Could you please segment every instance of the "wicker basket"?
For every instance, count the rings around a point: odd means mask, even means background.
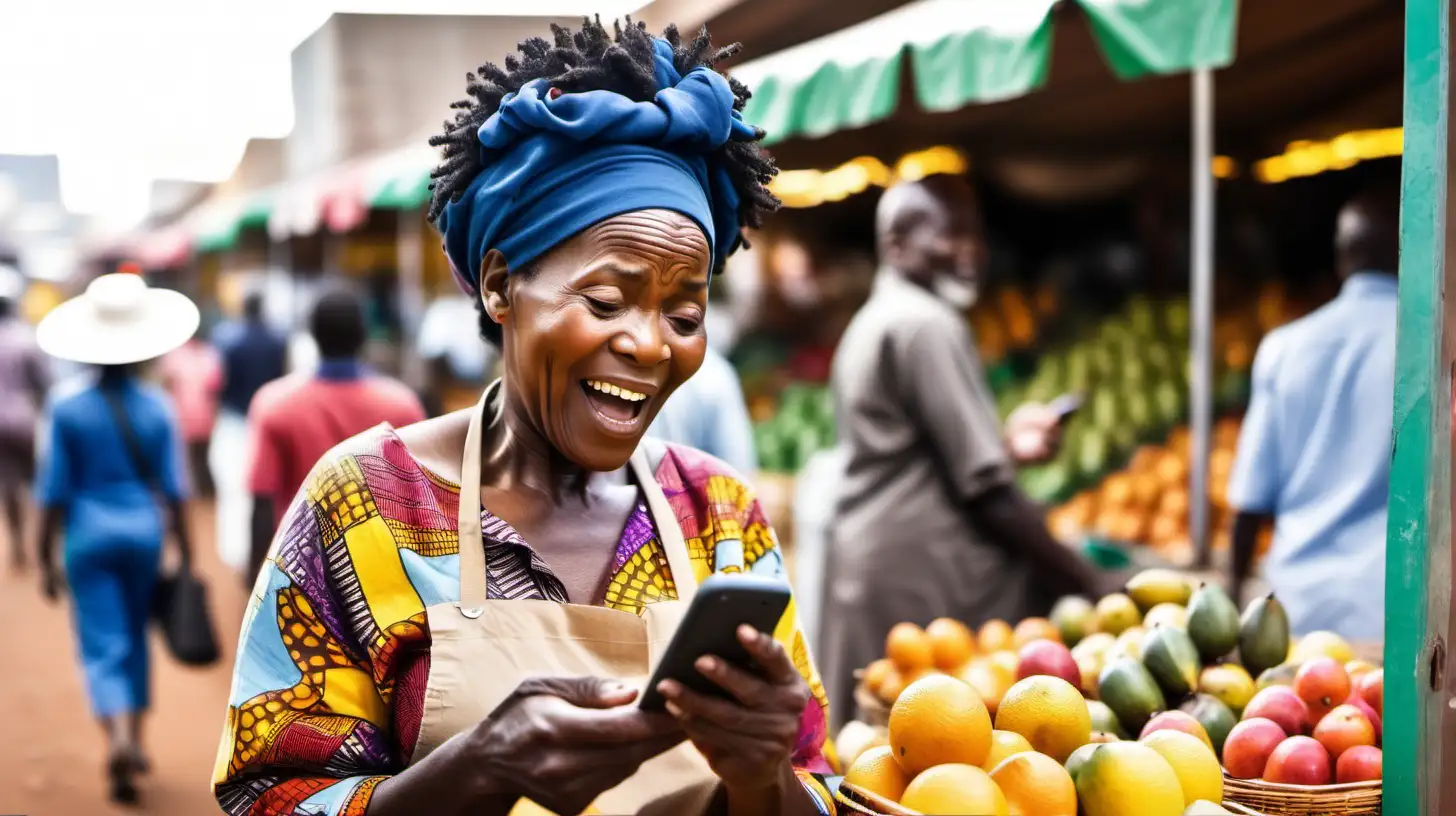
[[[1244,805],[1265,816],[1373,816],[1381,813],[1382,783],[1377,781],[1318,786],[1308,786],[1272,783],[1259,780],[1234,779],[1225,775],[1224,796],[1226,801]]]
[[[854,813],[858,816],[919,816],[917,811],[910,810],[877,795],[860,789],[852,785],[841,783],[835,792],[834,797],[842,812]]]
[[[875,726],[886,726],[888,722],[890,707],[869,691],[862,684],[855,687],[854,698],[856,708],[855,719],[868,725]]]

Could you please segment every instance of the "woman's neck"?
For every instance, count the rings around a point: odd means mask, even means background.
[[[482,437],[482,486],[505,490],[523,490],[548,497],[557,505],[569,499],[584,500],[594,477],[599,476],[562,456],[519,401],[508,398],[503,388],[488,407]]]
[[[102,365],[100,369],[99,382],[101,386],[112,388],[118,387],[128,382],[131,377],[131,367],[126,365]]]

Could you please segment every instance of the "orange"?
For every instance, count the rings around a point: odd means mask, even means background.
[[[915,777],[907,788],[900,803],[903,807],[924,814],[974,814],[978,816],[1010,816],[1005,797],[987,773],[978,767],[962,764],[943,764],[929,769]]]
[[[893,703],[903,691],[908,684],[906,678],[892,665],[879,687],[876,695],[883,703]]]
[[[1013,631],[1011,627],[1006,621],[998,619],[992,619],[981,626],[978,635],[979,647],[981,652],[993,652],[1010,649],[1013,645]]]
[[[1046,618],[1037,617],[1023,619],[1014,629],[1013,638],[1014,645],[1018,649],[1035,640],[1048,639],[1058,643],[1062,642],[1059,630]]]
[[[1021,733],[1035,749],[1063,764],[1073,751],[1089,742],[1091,734],[1091,719],[1085,700],[1072,684],[1060,678],[1037,674],[1014,684],[1001,701],[996,720],[996,729]]]
[[[912,623],[902,622],[894,626],[887,636],[885,651],[887,656],[903,674],[917,670],[931,667],[934,661],[931,639],[924,630]]]
[[[878,694],[885,683],[895,671],[893,663],[887,659],[881,659],[873,662],[866,669],[863,676],[863,684],[866,690],[873,694]]]
[[[1077,801],[1075,784],[1069,772],[1059,763],[1044,754],[1026,751],[1010,757],[990,771],[990,777],[1000,789],[1007,800],[1010,816],[1077,816]]]
[[[934,666],[944,670],[953,670],[962,666],[973,656],[975,649],[974,635],[964,623],[948,618],[938,618],[930,623],[925,630],[931,642]]]
[[[907,687],[892,706],[888,722],[889,740],[896,759],[907,772],[915,774],[936,765],[954,763],[978,766],[983,763],[991,748],[991,719],[984,703],[972,687],[963,681],[944,675],[935,674],[918,680]]]
[[[1022,736],[1014,732],[992,730],[992,747],[986,759],[980,766],[989,772],[1006,759],[1017,754],[1034,750],[1028,741]]]
[[[854,763],[845,775],[843,781],[861,789],[898,803],[910,781],[910,777],[903,771],[895,760],[889,746],[881,746],[866,750]]]
[[[1005,693],[1015,683],[1015,674],[989,659],[975,658],[957,674],[961,679],[971,685],[982,699],[991,714],[994,715]]]

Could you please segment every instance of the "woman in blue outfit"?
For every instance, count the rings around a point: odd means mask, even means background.
[[[167,525],[171,526],[181,563],[189,565],[191,549],[183,503],[186,497],[177,424],[164,392],[138,380],[133,366],[181,346],[197,329],[199,319],[196,305],[178,292],[149,288],[139,275],[121,273],[100,276],[79,296],[50,312],[37,329],[39,347],[57,358],[98,366],[95,376],[60,386],[48,402],[36,494],[44,513],[38,549],[44,592],[52,601],[60,595],[61,581],[55,566],[56,533],[64,529],[63,562],[72,600],[74,629],[92,709],[106,733],[111,799],[124,804],[138,801],[134,777],[147,769],[141,742],[143,716],[150,704],[147,626]]]

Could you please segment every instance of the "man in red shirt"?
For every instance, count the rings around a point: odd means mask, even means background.
[[[253,495],[251,561],[246,579],[249,585],[266,558],[273,534],[294,494],[299,490],[313,466],[328,450],[352,436],[384,422],[398,428],[427,418],[417,395],[401,381],[367,371],[360,356],[368,335],[361,300],[349,290],[339,289],[322,294],[311,313],[310,329],[321,359],[315,372],[291,375],[265,385],[253,399],[248,414],[253,454],[249,478],[250,491]]]

